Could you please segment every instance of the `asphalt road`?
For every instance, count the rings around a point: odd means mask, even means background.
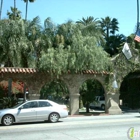
[[[134,132],[133,139],[135,140],[140,139],[140,114],[138,113],[128,113],[120,115],[99,116],[92,116],[74,117],[70,117],[63,119],[61,119],[58,123],[40,122],[33,123],[15,124],[11,126],[4,126],[0,125],[0,140],[128,140],[131,134],[132,133],[128,133],[128,131],[132,129],[129,128],[133,127]],[[139,131],[138,133],[136,132]]]

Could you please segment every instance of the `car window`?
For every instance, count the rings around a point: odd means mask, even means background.
[[[48,102],[46,101],[45,101],[39,101],[39,107],[48,107],[52,105]]]
[[[37,106],[37,102],[35,101],[31,102],[29,102],[25,104],[24,104],[22,108],[24,109],[31,108],[36,108]]]
[[[103,97],[102,95],[100,98],[101,101],[104,101],[105,99],[104,95]]]
[[[96,96],[95,99],[95,101],[98,101],[98,96]]]

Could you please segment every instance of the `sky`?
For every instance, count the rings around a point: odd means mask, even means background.
[[[135,32],[135,28],[137,21],[137,0],[35,0],[35,2],[33,3],[29,3],[28,10],[28,20],[32,20],[34,17],[39,16],[42,24],[46,18],[51,17],[52,21],[56,24],[61,24],[67,22],[68,20],[77,21],[82,19],[82,17],[86,18],[90,16],[92,16],[99,19],[104,18],[108,16],[111,18],[115,18],[118,20],[119,24],[119,30],[118,34],[123,34],[126,36],[130,35],[130,34]],[[2,18],[7,18],[7,11],[10,11],[10,7],[15,5],[14,4],[14,0],[3,0]],[[22,13],[22,18],[25,18],[25,6],[26,6],[23,0],[16,0],[16,6]]]

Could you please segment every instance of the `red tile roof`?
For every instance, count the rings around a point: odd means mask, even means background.
[[[25,68],[11,67],[1,67],[0,69],[0,73],[34,73],[38,72],[37,69],[31,68]],[[112,74],[112,73],[105,71],[100,72],[92,70],[84,70],[80,73],[87,74],[101,74],[105,75]],[[69,70],[68,73],[71,73]],[[48,73],[50,72],[48,71],[47,71]]]
[[[38,71],[36,69],[30,68],[23,68],[9,67],[1,67],[0,69],[0,73],[35,73]]]
[[[112,74],[110,72],[104,71],[101,72],[92,70],[86,70],[82,72],[84,73],[82,74],[102,74],[106,75],[107,74]]]

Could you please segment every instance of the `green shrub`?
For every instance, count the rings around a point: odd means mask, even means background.
[[[17,100],[13,99],[15,98],[9,97],[4,97],[3,96],[2,101],[3,108],[10,108],[17,104]]]

